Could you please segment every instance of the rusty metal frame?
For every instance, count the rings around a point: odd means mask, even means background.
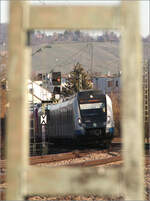
[[[120,5],[114,6],[51,6],[33,6],[24,1],[10,1],[9,46],[9,65],[8,72],[9,94],[8,98],[10,105],[8,114],[7,133],[7,179],[8,185],[7,196],[6,200],[23,200],[27,194],[69,194],[85,194],[91,192],[102,195],[117,195],[121,194],[125,196],[125,199],[136,200],[144,200],[144,165],[143,142],[143,130],[142,77],[142,54],[139,27],[139,1],[122,1]],[[28,122],[29,117],[27,107],[27,81],[29,77],[30,67],[30,50],[27,46],[27,31],[31,29],[102,29],[107,28],[116,29],[120,29],[122,33],[121,47],[122,77],[122,104],[121,108],[122,112],[123,151],[124,161],[124,166],[117,170],[115,169],[105,170],[97,168],[58,168],[60,169],[46,168],[30,167],[28,158],[29,142],[29,127]]]

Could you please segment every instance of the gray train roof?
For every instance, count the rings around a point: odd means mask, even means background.
[[[51,104],[48,106],[49,110],[56,110],[67,106],[72,104],[76,99],[77,101],[77,97],[75,96],[72,97],[68,100],[63,101],[65,102],[55,104]]]

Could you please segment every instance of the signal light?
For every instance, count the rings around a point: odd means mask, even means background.
[[[59,76],[55,82],[55,85],[61,85],[61,78]],[[57,82],[57,83],[56,84],[56,82]]]
[[[56,85],[61,85],[61,72],[53,72],[52,75],[52,84],[58,86]]]

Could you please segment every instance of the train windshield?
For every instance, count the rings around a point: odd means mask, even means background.
[[[99,103],[88,103],[80,104],[80,111],[82,116],[97,115],[104,114],[106,111],[105,103],[97,102]]]
[[[89,103],[87,104],[80,104],[80,109],[83,110],[96,109],[100,109],[105,110],[105,104],[103,103]]]

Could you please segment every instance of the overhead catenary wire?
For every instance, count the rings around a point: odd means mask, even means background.
[[[58,63],[52,66],[53,70],[56,66],[63,66],[71,63],[75,63],[74,62],[73,59],[70,59],[78,55],[80,55],[83,50],[87,48],[87,45],[83,47],[73,54],[68,56],[70,57],[68,58],[63,61],[60,62],[62,63]],[[73,62],[70,62],[70,60],[73,61]],[[69,61],[66,63],[64,62]],[[69,63],[68,64],[68,62],[69,62]]]

